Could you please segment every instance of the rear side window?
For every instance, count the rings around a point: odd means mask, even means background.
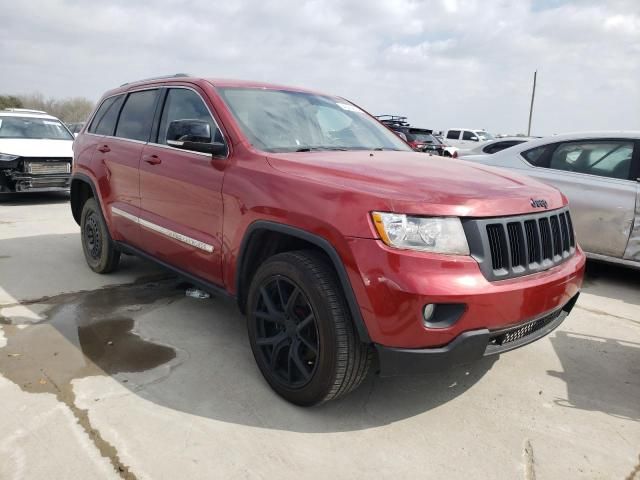
[[[223,142],[222,134],[220,133],[205,104],[201,97],[192,90],[173,88],[168,91],[160,123],[158,135],[158,144],[166,144],[167,138],[167,132],[170,122],[177,120],[198,120],[207,122],[210,126],[213,142]],[[176,138],[170,139],[167,140],[177,140]]]
[[[119,95],[113,97],[107,98],[101,105],[93,119],[88,131],[90,133],[94,133],[100,135],[113,135],[119,111],[125,95]]]
[[[483,150],[484,153],[493,154],[515,145],[522,143],[521,141],[503,141],[501,142],[497,142],[487,146]]]
[[[541,146],[522,152],[521,155],[531,164],[537,166],[546,166],[542,164],[547,146]]]
[[[118,122],[115,135],[118,137],[147,142],[148,141],[152,126],[155,107],[158,90],[146,90],[129,94],[122,109]]]
[[[449,130],[447,133],[447,137],[445,138],[452,139],[459,139],[460,133],[460,131],[458,130]]]
[[[478,138],[473,132],[467,131],[465,131],[464,130],[462,139],[465,140],[473,140],[477,141],[478,139]]]

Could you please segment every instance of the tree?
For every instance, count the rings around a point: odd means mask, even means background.
[[[93,109],[94,103],[88,99],[82,97],[64,98],[66,99],[45,98],[42,93],[35,93],[27,95],[22,95],[17,98],[21,101],[24,108],[36,109],[44,111],[58,118],[67,123],[86,121]]]
[[[21,108],[23,105],[21,101],[18,97],[9,95],[0,95],[0,110],[8,108]]]

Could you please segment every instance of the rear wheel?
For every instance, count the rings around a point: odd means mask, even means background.
[[[120,257],[120,252],[116,247],[108,232],[108,230],[97,203],[94,198],[89,198],[84,204],[81,215],[81,238],[84,255],[88,265],[94,272],[101,273],[108,273],[116,269],[118,265]]]
[[[313,251],[295,251],[276,255],[267,260],[258,270],[253,279],[248,296],[248,329],[251,346],[257,363],[266,380],[277,393],[290,402],[300,405],[309,406],[342,396],[356,388],[366,376],[371,362],[372,354],[371,347],[358,340],[346,302],[334,270],[321,255]]]

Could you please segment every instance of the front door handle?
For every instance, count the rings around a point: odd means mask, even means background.
[[[110,149],[108,145],[103,145],[99,147],[98,148],[98,149],[100,152],[105,153],[110,152]]]
[[[156,155],[154,154],[152,155],[143,155],[143,160],[147,163],[151,165],[157,165],[161,163],[161,159]]]

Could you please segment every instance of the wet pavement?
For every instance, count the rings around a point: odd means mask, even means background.
[[[33,196],[0,204],[0,313],[0,393],[7,415],[0,416],[0,478],[357,478],[624,478],[638,478],[640,461],[640,276],[630,270],[590,264],[584,292],[569,319],[547,339],[494,359],[429,376],[383,379],[371,376],[359,390],[342,400],[311,409],[293,407],[276,396],[266,385],[253,361],[243,319],[232,301],[218,298],[196,299],[185,297],[185,284],[147,262],[124,256],[121,272],[106,276],[95,275],[84,264],[76,226],[69,213],[65,197]],[[38,256],[32,253],[41,243],[47,246]]]

